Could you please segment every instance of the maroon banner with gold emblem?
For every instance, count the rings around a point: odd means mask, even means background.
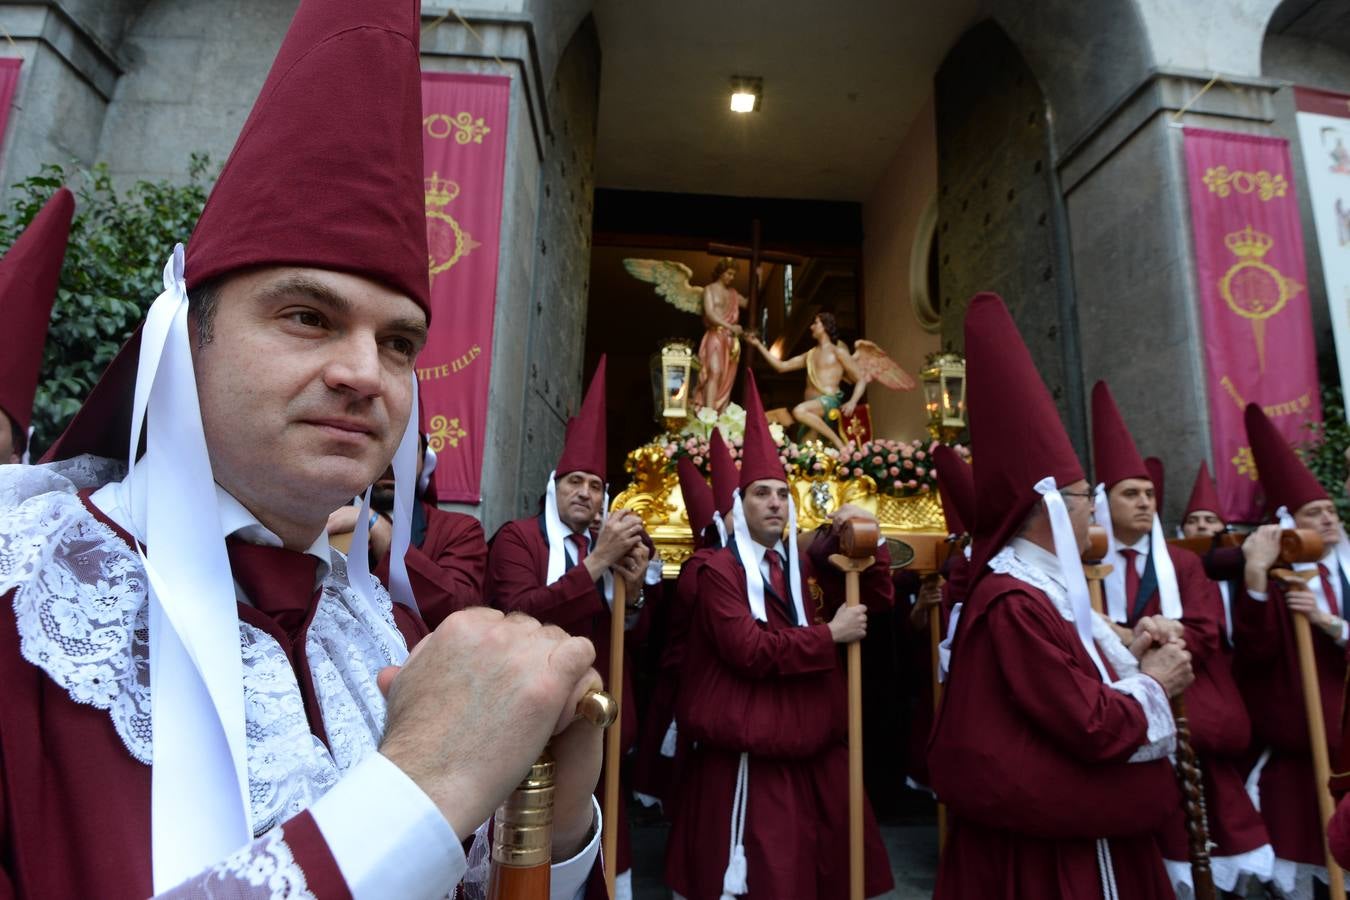
[[[1311,323],[1300,220],[1287,141],[1281,138],[1186,128],[1184,134],[1199,293],[1207,366],[1211,435],[1222,516],[1229,522],[1258,520],[1262,513],[1257,475],[1242,419],[1247,402],[1258,402],[1291,445],[1306,443],[1310,436],[1307,424],[1321,420],[1315,346]]]
[[[417,362],[425,431],[438,458],[435,479],[439,501],[478,503],[485,441],[510,89],[509,77],[423,72],[422,82],[425,191],[432,315],[430,337]]]

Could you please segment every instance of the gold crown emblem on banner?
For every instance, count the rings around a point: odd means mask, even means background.
[[[440,208],[446,206],[457,197],[460,192],[460,187],[455,181],[440,178],[436,171],[430,177],[424,179],[424,196],[425,204],[428,209]]]
[[[1232,253],[1241,259],[1260,259],[1269,251],[1275,240],[1269,235],[1255,230],[1249,225],[1243,230],[1226,235],[1224,239],[1225,244]]]

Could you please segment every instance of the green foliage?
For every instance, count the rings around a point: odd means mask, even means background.
[[[1344,400],[1340,385],[1324,385],[1322,389],[1323,423],[1309,423],[1312,439],[1298,450],[1303,460],[1334,501],[1343,520],[1350,521],[1350,500],[1344,487],[1347,474],[1346,450],[1350,445],[1350,426],[1347,422]]]
[[[0,246],[9,247],[46,201],[63,183],[76,194],[76,209],[46,343],[33,414],[35,459],[60,433],[162,288],[162,268],[176,242],[186,241],[206,201],[210,186],[209,159],[193,154],[187,183],[139,182],[122,192],[116,188],[105,164],[88,169],[45,164],[40,173],[15,185],[9,212],[0,213]]]

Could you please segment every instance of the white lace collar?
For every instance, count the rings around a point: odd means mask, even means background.
[[[148,452],[138,463],[131,475],[119,480],[108,482],[93,492],[89,499],[101,512],[126,532],[143,541],[146,533],[145,491],[139,487],[153,467]],[[245,542],[264,546],[283,547],[281,538],[265,526],[230,493],[217,483],[216,487],[222,538],[238,535]],[[326,530],[323,530],[305,552],[320,561],[316,584],[326,578],[331,569],[331,550]]]
[[[1026,583],[1042,592],[1065,621],[1073,623],[1075,618],[1057,557],[1026,539],[1018,537],[1013,539],[995,554],[988,564],[992,572],[1008,575]],[[1095,643],[1115,672],[1119,680],[1138,673],[1138,662],[1107,622],[1099,614],[1092,615],[1092,635]]]
[[[144,572],[137,554],[81,502],[76,491],[113,472],[105,462],[82,457],[72,463],[37,467],[0,466],[0,595],[11,590],[22,657],[46,673],[75,702],[106,711],[131,756],[148,765],[151,760],[151,697],[148,666],[148,602]],[[348,585],[345,559],[335,552],[306,640],[306,652],[329,746],[311,733],[296,677],[285,652],[269,634],[242,621],[238,623],[245,703],[251,822],[256,835],[302,810],[327,791],[344,772],[376,750],[384,728],[385,705],[374,676],[383,666],[402,664],[408,654],[392,618],[392,602],[376,581],[374,609]]]

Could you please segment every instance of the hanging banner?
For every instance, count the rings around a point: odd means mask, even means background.
[[[479,503],[486,431],[510,90],[509,77],[423,72],[422,83],[425,192],[432,316],[430,337],[417,362],[424,428],[438,461],[434,477],[439,501]]]
[[[1350,312],[1350,96],[1296,86],[1297,124],[1305,167],[1325,287],[1344,396],[1350,398]]]
[[[1222,514],[1228,522],[1256,522],[1262,514],[1257,476],[1243,422],[1243,410],[1248,402],[1259,403],[1286,439],[1297,445],[1309,440],[1308,423],[1321,420],[1315,348],[1310,316],[1299,211],[1294,191],[1287,140],[1280,138],[1186,128],[1184,140],[1207,371],[1207,382],[1214,460]]]
[[[0,58],[0,142],[2,142],[7,129],[8,120],[12,106],[14,95],[18,85],[20,72],[23,60],[19,58]]]

